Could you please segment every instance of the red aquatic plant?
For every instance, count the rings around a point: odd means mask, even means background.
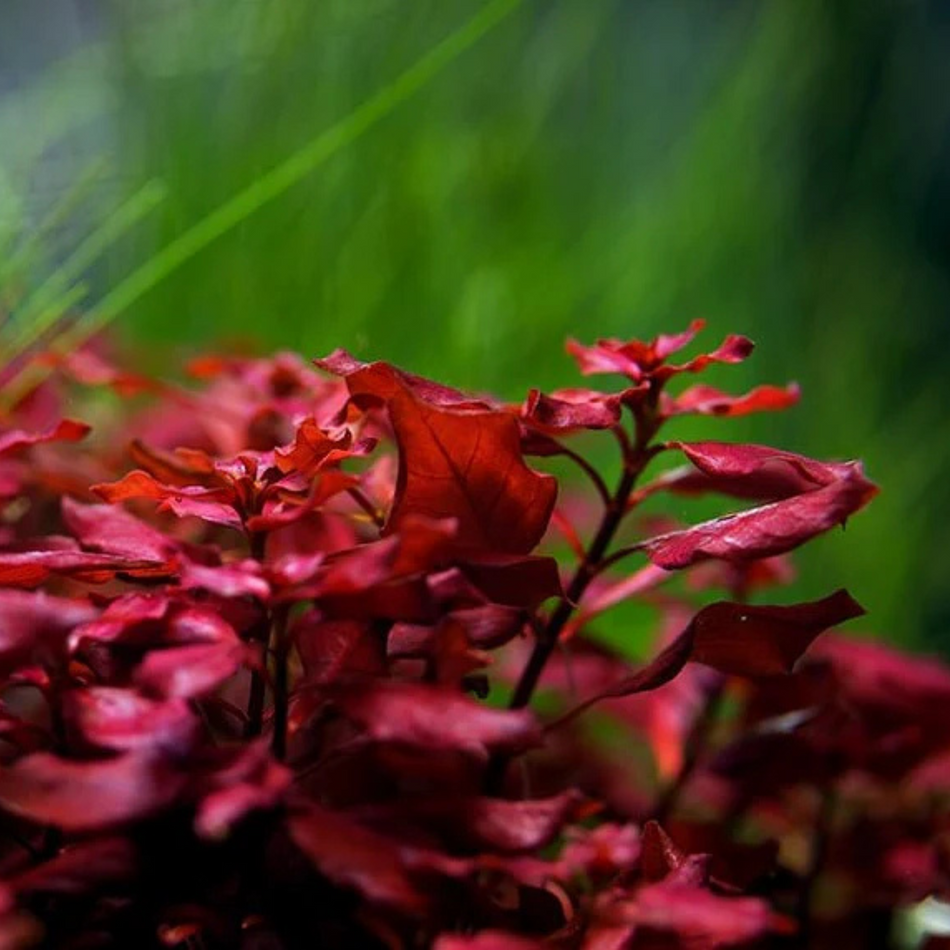
[[[55,376],[0,427],[0,840],[0,945],[67,947],[435,947],[441,949],[811,946],[865,937],[901,908],[945,890],[949,752],[938,713],[950,693],[950,674],[937,664],[821,633],[863,613],[844,590],[809,603],[764,604],[760,593],[789,578],[785,554],[857,513],[877,492],[857,462],[824,462],[766,446],[662,439],[664,425],[685,413],[731,416],[791,406],[798,389],[763,386],[736,397],[699,383],[673,394],[678,377],[746,359],[753,344],[734,335],[709,354],[671,362],[702,328],[697,322],[681,335],[567,346],[583,373],[620,376],[620,388],[532,391],[521,406],[474,395],[339,351],[311,366],[289,353],[266,359],[204,359],[192,365],[195,388],[153,383],[88,354],[55,361]],[[628,598],[650,606],[659,618],[656,652],[640,665],[596,636],[603,615]],[[63,387],[112,386],[131,407],[93,429],[55,414]],[[690,526],[640,515],[669,492],[733,498],[742,509]],[[621,468],[615,488],[572,440],[587,431],[616,442]],[[556,455],[576,464],[592,489],[593,509],[535,466]]]

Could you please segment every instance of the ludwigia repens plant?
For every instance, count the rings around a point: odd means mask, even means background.
[[[531,393],[522,406],[475,396],[339,351],[311,366],[290,354],[267,359],[204,359],[190,367],[200,385],[182,389],[121,372],[90,349],[59,361],[55,377],[11,412],[0,435],[0,749],[0,946],[491,949],[886,945],[893,914],[945,886],[948,671],[875,644],[819,634],[863,612],[845,591],[781,607],[762,602],[763,591],[789,577],[786,553],[854,515],[876,492],[857,462],[824,462],[761,445],[664,441],[667,422],[685,414],[733,416],[792,405],[796,389],[764,386],[739,397],[683,382],[711,365],[741,362],[752,343],[732,336],[710,354],[677,361],[701,325],[674,337],[568,346],[584,376],[610,375],[620,387]],[[107,385],[133,400],[89,430],[62,417],[63,398],[80,385]],[[655,498],[668,494],[732,498],[740,511],[687,527],[648,513]],[[644,629],[597,639],[603,613],[632,597],[659,618],[652,658],[633,664]],[[617,447],[621,463],[615,487],[576,446],[589,429]],[[591,491],[564,490],[526,460],[559,456],[578,466]]]

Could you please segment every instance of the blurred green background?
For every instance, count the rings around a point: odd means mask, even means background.
[[[785,415],[682,427],[680,433],[768,442],[825,457],[862,457],[884,491],[871,509],[800,557],[803,596],[846,585],[872,612],[865,627],[918,647],[950,651],[950,597],[944,569],[950,510],[950,386],[943,366],[950,331],[950,4],[938,0],[90,0],[2,0],[0,26],[0,347],[7,360],[65,314],[83,314],[79,331],[110,323],[160,372],[175,372],[184,353],[236,343],[319,355],[338,345],[461,385],[520,397],[528,385],[571,385],[576,379],[562,349],[564,337],[644,336],[705,316],[711,346],[726,332],[745,332],[759,343],[755,358],[710,380],[728,388],[797,379],[805,390],[801,406]]]

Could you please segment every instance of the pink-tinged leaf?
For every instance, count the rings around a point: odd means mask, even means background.
[[[698,471],[678,470],[670,474],[668,488],[686,493],[716,492],[737,497],[764,500],[779,500],[827,486],[844,477],[856,466],[853,462],[826,462],[763,445],[706,441],[690,443],[672,442],[668,445],[683,452]]]
[[[698,384],[688,389],[675,398],[665,397],[661,403],[661,411],[664,416],[694,414],[736,417],[763,411],[779,411],[794,406],[800,399],[800,388],[794,383],[784,387],[766,385],[757,387],[749,392],[739,396],[730,395],[706,384]]]
[[[453,819],[453,825],[446,830],[453,836],[462,838],[467,845],[480,849],[489,849],[504,853],[530,852],[545,847],[558,835],[567,821],[579,816],[584,796],[574,790],[568,790],[556,796],[547,799],[513,801],[487,798],[467,799],[462,808],[451,802],[442,804],[443,815]],[[434,802],[428,816],[433,817],[441,807]]]
[[[68,730],[78,739],[91,746],[114,751],[165,750],[177,755],[184,754],[193,748],[200,734],[201,724],[184,700],[155,701],[129,689],[112,687],[87,687],[67,691],[62,695],[63,716]]]
[[[248,596],[266,602],[270,595],[270,585],[262,575],[260,563],[252,559],[245,560],[222,565],[208,566],[185,560],[180,562],[180,586],[186,590],[204,590],[226,598],[235,598]]]
[[[91,605],[79,600],[54,597],[43,592],[30,593],[12,590],[0,590],[0,667],[9,670],[21,665],[50,662],[65,652],[67,636],[73,628],[93,620],[99,611]]]
[[[192,497],[187,494],[177,494],[168,497],[160,504],[159,509],[170,511],[180,518],[191,517],[213,524],[217,524],[244,532],[244,524],[242,518],[231,504],[198,497]]]
[[[562,879],[570,880],[581,874],[597,880],[610,880],[632,871],[639,863],[642,847],[640,830],[633,824],[620,824],[606,822],[593,828],[574,826],[566,830],[566,843],[557,860],[558,872]]]
[[[334,698],[342,713],[363,728],[368,738],[378,742],[402,744],[433,750],[455,750],[485,759],[490,751],[521,752],[539,744],[542,735],[534,717],[529,710],[508,711],[489,708],[453,690],[420,684],[385,681],[351,686],[338,691]]]
[[[49,753],[38,753],[22,758],[10,766],[0,767],[0,808],[25,819],[71,832],[90,831],[141,819],[173,804],[186,785],[187,775],[173,768],[165,758],[149,752],[135,751],[107,760],[85,761],[68,760]]]
[[[449,934],[443,934],[436,939],[433,950],[542,950],[550,945],[545,941],[516,935],[502,931],[494,930],[487,930],[471,936],[465,936]]]
[[[122,638],[127,631],[139,625],[157,626],[156,622],[164,618],[171,604],[166,596],[155,594],[127,594],[111,602],[98,618],[83,623],[75,628],[69,639],[69,649],[74,652],[85,641],[96,642],[108,642]]]
[[[693,445],[677,444],[711,481],[710,489],[717,490],[717,482],[724,481],[726,491],[744,482],[751,493],[778,492],[780,500],[742,512],[717,518],[702,524],[649,539],[641,545],[654,563],[668,570],[683,568],[705,559],[748,560],[781,554],[840,524],[870,501],[877,492],[877,487],[865,478],[861,463],[823,463],[812,459],[759,446],[729,446],[722,443],[701,443]]]
[[[456,544],[467,550],[527,554],[540,542],[553,509],[557,488],[554,478],[535,472],[524,463],[520,446],[520,432],[517,419],[507,411],[473,408],[471,403],[447,403],[441,392],[433,396],[425,385],[407,383],[404,377],[386,364],[374,363],[346,374],[347,385],[353,397],[372,397],[386,405],[400,451],[396,495],[386,528],[387,532],[399,531],[407,519],[420,515],[432,518],[454,518],[457,522]]]
[[[683,941],[684,946],[709,949],[739,946],[761,938],[773,930],[775,918],[769,906],[764,900],[750,897],[723,897],[699,887],[665,881],[639,888],[631,902],[625,906],[623,915],[626,920],[645,930],[674,934]]]
[[[363,827],[344,814],[327,810],[314,803],[293,811],[288,820],[290,835],[296,845],[320,873],[336,884],[356,890],[371,902],[391,906],[405,912],[422,913],[428,902],[412,881],[406,869],[399,846],[394,842]]]
[[[61,503],[62,514],[67,527],[85,548],[102,553],[163,563],[175,549],[175,543],[161,532],[135,517],[121,508],[113,505],[83,504],[65,496]]]
[[[548,395],[532,388],[521,410],[520,417],[533,427],[552,434],[565,433],[585,429],[607,429],[617,424],[621,418],[622,402],[620,394],[607,394],[585,389],[564,389]]]
[[[57,441],[75,442],[81,440],[91,431],[91,427],[83,423],[67,419],[60,422],[56,425],[42,433],[32,433],[14,429],[0,432],[0,456],[39,444]]]
[[[222,643],[203,644],[151,651],[135,670],[134,681],[143,691],[160,697],[190,699],[205,695],[215,690],[237,671],[245,659],[245,651],[242,644]]]
[[[211,791],[203,796],[197,810],[194,825],[198,835],[205,838],[220,840],[226,837],[237,823],[253,811],[272,809],[280,803],[293,780],[292,771],[274,760],[263,742],[257,742],[244,747],[234,761],[213,775]]]

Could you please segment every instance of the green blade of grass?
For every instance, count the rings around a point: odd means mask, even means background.
[[[68,287],[116,241],[146,215],[160,204],[166,194],[165,185],[155,180],[148,183],[106,219],[104,223],[83,240],[76,249],[23,304],[17,315],[17,325],[13,330],[13,335],[4,348],[15,357],[22,354],[54,326],[62,313],[50,304],[67,292]]]
[[[91,310],[52,343],[58,352],[65,352],[82,344],[164,279],[219,237],[241,223],[261,207],[278,197],[335,154],[357,139],[425,86],[456,59],[522,5],[525,0],[490,0],[477,13],[418,60],[389,84],[341,120],[270,171],[260,177],[176,238],[117,285]],[[7,387],[3,395],[3,404],[10,406],[45,376],[45,368],[33,365],[23,370]]]

